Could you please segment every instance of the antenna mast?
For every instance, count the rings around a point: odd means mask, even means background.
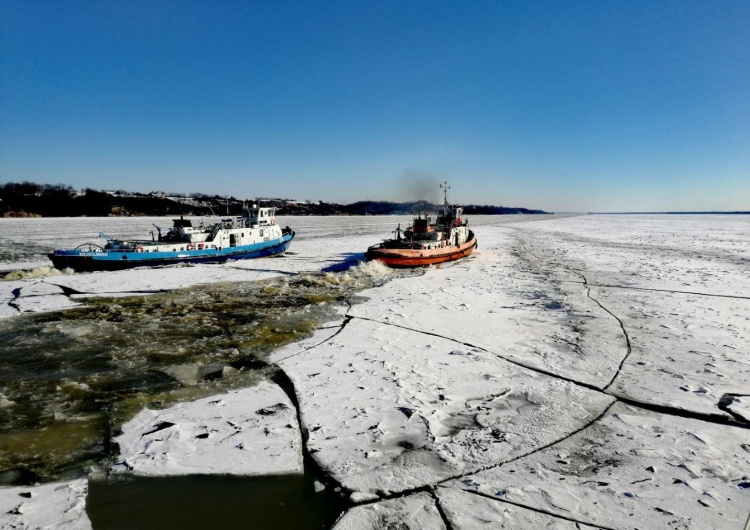
[[[449,204],[447,198],[447,190],[451,188],[450,187],[447,182],[448,181],[444,181],[444,183],[440,184],[440,188],[444,190],[444,204],[447,205]]]

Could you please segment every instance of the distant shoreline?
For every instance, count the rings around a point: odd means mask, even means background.
[[[152,192],[147,194],[108,190],[103,191],[90,189],[78,191],[67,185],[43,185],[30,182],[16,183],[0,184],[0,217],[121,217],[186,215],[191,216],[216,215],[241,215],[247,205],[255,203],[276,208],[278,215],[348,216],[353,215],[414,215],[437,212],[441,206],[425,200],[403,202],[381,201],[359,201],[351,204],[305,201],[277,198],[263,198],[241,199],[217,195],[211,196],[196,193],[188,196],[168,195],[162,192]],[[468,204],[462,206],[465,215],[549,214],[544,210],[490,205]]]
[[[676,211],[674,212],[587,212],[587,215],[750,215],[750,211]]]

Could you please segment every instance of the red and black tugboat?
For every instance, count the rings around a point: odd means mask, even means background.
[[[407,229],[402,231],[399,225],[396,231],[396,238],[369,247],[365,256],[371,260],[377,260],[391,267],[412,267],[425,266],[459,259],[471,254],[478,244],[473,231],[468,228],[468,221],[462,218],[463,208],[450,205],[447,199],[448,184],[445,182],[439,187],[443,188],[445,196],[444,203],[434,223],[432,217],[420,214]]]

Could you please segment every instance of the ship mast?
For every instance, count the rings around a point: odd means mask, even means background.
[[[450,187],[445,180],[444,183],[440,184],[440,188],[444,190],[444,202],[442,215],[441,217],[445,220],[442,222],[448,223],[450,218],[450,214],[451,208],[449,203],[447,199],[447,192]]]
[[[440,184],[440,188],[444,190],[444,206],[449,206],[449,204],[447,198],[447,190],[451,188],[450,187],[447,182],[448,181],[444,181],[444,183]]]

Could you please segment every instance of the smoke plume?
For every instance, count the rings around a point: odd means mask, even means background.
[[[401,200],[426,201],[432,204],[437,204],[440,200],[440,190],[439,186],[444,179],[437,175],[424,171],[410,168],[405,170],[402,174],[400,181],[400,185],[399,196]]]

